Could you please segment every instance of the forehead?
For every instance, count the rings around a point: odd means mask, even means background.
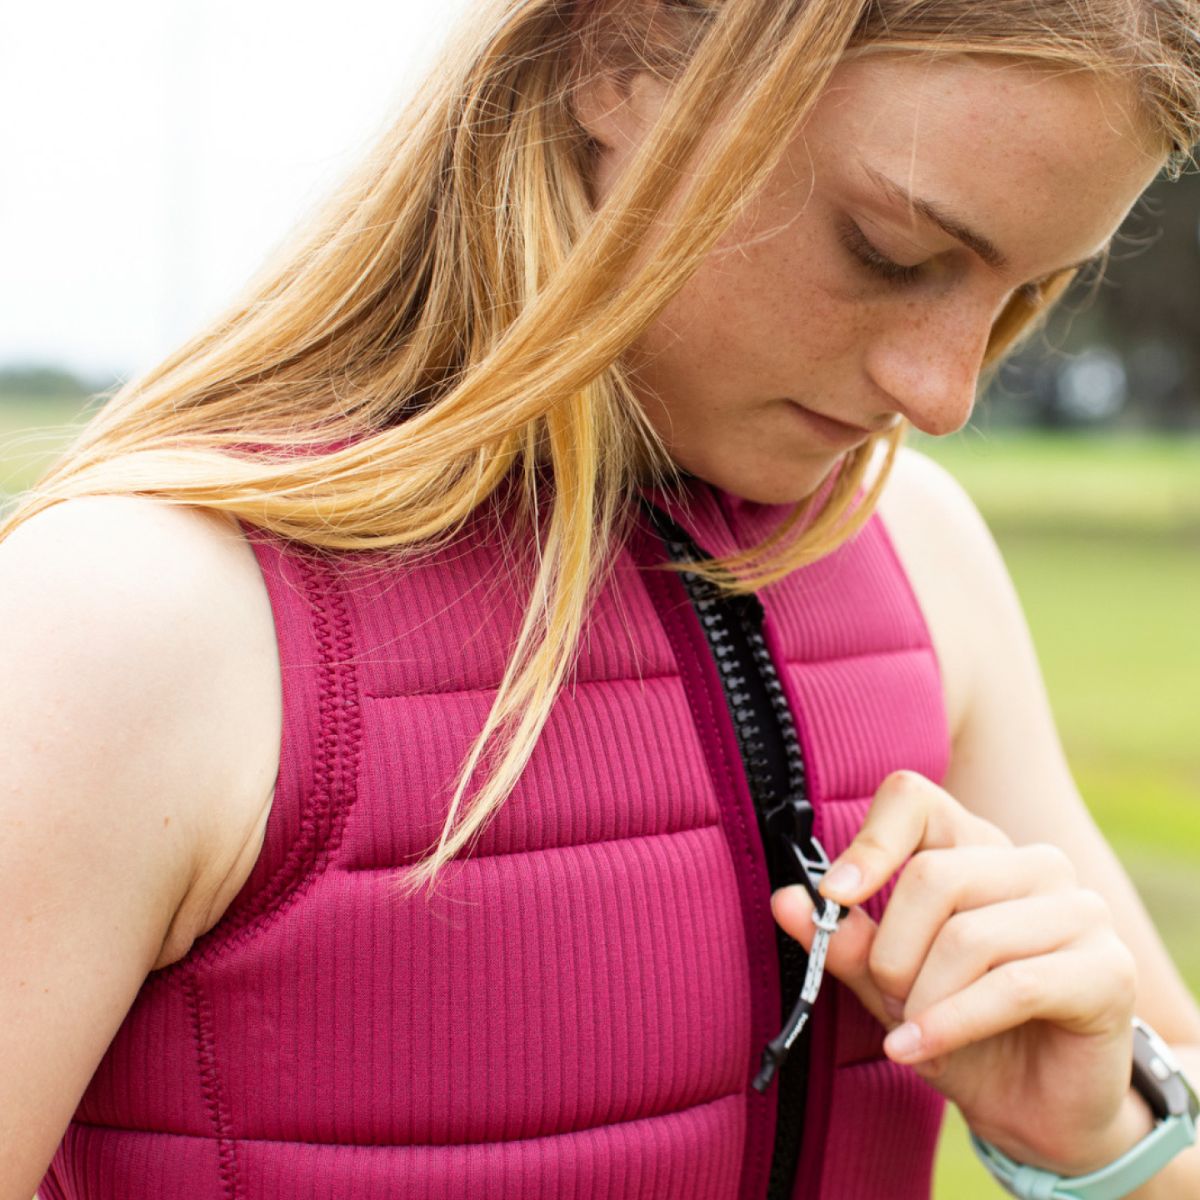
[[[1065,253],[1083,258],[1105,243],[1163,163],[1164,151],[1147,132],[1140,103],[1131,85],[1112,77],[1084,71],[1067,72],[999,57],[873,53],[842,62],[788,154],[794,168],[803,154],[820,185],[836,190],[872,189],[872,172],[901,182],[913,196],[932,199],[987,229],[990,238],[1007,249],[1015,264]]]

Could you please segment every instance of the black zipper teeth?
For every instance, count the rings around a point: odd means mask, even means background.
[[[791,710],[789,706],[774,662],[766,645],[761,629],[762,609],[758,604],[758,623],[752,627],[744,622],[745,632],[766,687],[784,743],[789,770],[789,794],[802,794],[807,796],[807,781],[804,757]]]
[[[772,889],[795,880],[776,876],[764,824],[766,812],[784,799],[771,764],[767,738],[782,741],[787,767],[786,795],[807,797],[807,776],[802,748],[779,676],[762,632],[763,609],[756,596],[727,597],[704,577],[686,570],[680,574],[713,654],[726,696],[766,852]],[[766,1200],[788,1200],[793,1190],[803,1129],[812,1025],[808,1026],[778,1073],[776,1131]],[[808,958],[802,946],[775,926],[782,995],[781,1013],[785,1018],[800,995]],[[694,561],[708,556],[662,513],[651,513],[673,561]],[[766,692],[775,728],[764,729],[755,712],[746,676],[753,670]],[[738,652],[738,640],[745,642],[750,657]]]
[[[731,623],[735,619],[728,599],[723,598],[709,581],[694,573],[685,571],[682,577],[715,659],[730,710],[741,755],[756,808],[760,808],[762,800],[771,803],[775,789],[764,731],[755,714],[745,675],[748,666],[736,652]],[[695,547],[676,540],[669,540],[666,545],[674,561],[683,561],[695,556]],[[754,666],[762,675],[762,660],[751,642]],[[738,630],[745,636],[747,632],[744,614],[738,614]],[[778,677],[771,662],[771,676],[778,687]],[[768,661],[765,644],[759,636],[759,644]],[[779,717],[775,697],[771,696],[773,709]]]

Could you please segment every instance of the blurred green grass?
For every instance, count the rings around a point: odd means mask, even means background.
[[[91,411],[85,408],[88,401],[76,398],[56,400],[0,396],[0,498],[17,493],[32,485],[39,474],[68,443]]]
[[[1094,437],[1012,434],[985,437],[970,430],[942,442],[913,438],[913,445],[945,465],[958,478],[986,516],[1010,569],[1032,631],[1066,752],[1088,806],[1125,865],[1187,983],[1200,994],[1200,839],[1200,710],[1195,702],[1200,672],[1200,439]],[[1006,1195],[977,1164],[957,1111],[950,1109],[936,1165],[934,1200],[998,1200]]]
[[[940,440],[913,435],[909,444],[943,463],[961,480],[996,531],[1075,533],[1112,537],[1122,534],[1162,536],[1182,532],[1200,536],[1200,437],[1187,437],[1005,432],[989,434],[970,427],[958,435]]]
[[[1195,700],[1200,674],[1200,439],[1063,437],[1023,433],[984,437],[971,431],[939,442],[915,438],[912,443],[944,464],[966,487],[992,526],[1024,604],[1068,755],[1088,804],[1123,861],[1191,989],[1200,993],[1200,870],[1200,718]],[[21,490],[68,440],[82,409],[79,401],[47,402],[0,400],[0,495]],[[949,1109],[936,1168],[934,1200],[999,1200],[1006,1196],[975,1161],[960,1117]]]

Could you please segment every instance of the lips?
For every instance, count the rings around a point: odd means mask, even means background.
[[[793,400],[789,400],[788,404],[801,415],[810,430],[825,440],[834,444],[849,446],[864,440],[872,434],[872,430],[826,416],[809,409]]]
[[[827,422],[831,425],[838,427],[850,434],[868,436],[874,431],[868,428],[856,425],[833,418],[825,414],[818,413],[801,405],[797,405],[810,415]]]

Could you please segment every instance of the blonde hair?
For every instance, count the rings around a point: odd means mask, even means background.
[[[68,498],[97,493],[138,493],[219,510],[293,540],[330,551],[377,551],[396,564],[449,541],[504,480],[513,476],[538,549],[529,605],[488,718],[460,769],[440,838],[430,854],[396,874],[402,892],[430,885],[448,860],[467,849],[516,784],[570,668],[581,627],[642,480],[676,480],[668,454],[642,413],[621,357],[679,290],[768,175],[840,59],[874,50],[1000,54],[1050,67],[1125,76],[1138,88],[1147,119],[1178,166],[1197,139],[1200,104],[1196,0],[576,0],[491,0],[478,6],[416,98],[324,207],[249,285],[237,304],[159,365],[119,389],[0,526],[0,539],[36,512]],[[747,592],[827,553],[864,523],[884,483],[886,468],[857,503],[878,438],[846,457],[817,513],[799,506],[765,542],[697,569],[730,592]],[[593,71],[648,69],[674,82],[668,106],[613,194],[597,213],[587,187],[594,150],[573,114],[572,93]],[[1030,327],[1043,308],[1018,295],[996,323],[988,356],[992,362]],[[485,751],[494,768],[462,810]],[[651,253],[639,255],[668,205],[672,213]],[[551,503],[537,512],[539,477],[549,473]],[[902,432],[886,434],[889,465]],[[1048,303],[1067,285],[1064,277],[1044,294]]]

